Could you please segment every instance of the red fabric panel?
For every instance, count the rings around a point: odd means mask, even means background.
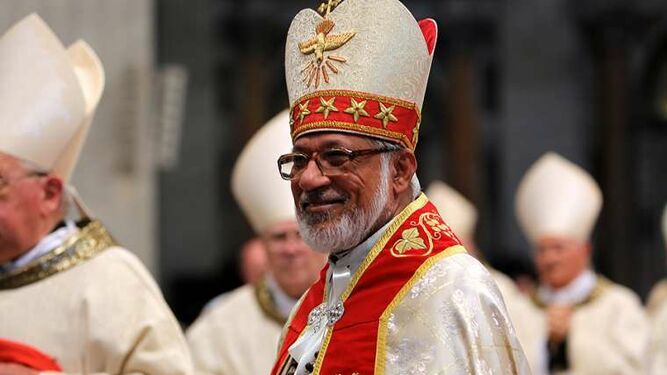
[[[0,362],[19,364],[40,371],[62,371],[62,369],[54,359],[47,355],[41,352],[37,349],[24,344],[4,339],[0,339]]]
[[[427,46],[429,54],[432,55],[437,41],[438,28],[435,20],[429,18],[427,19],[423,19],[418,22],[420,28],[424,36]]]

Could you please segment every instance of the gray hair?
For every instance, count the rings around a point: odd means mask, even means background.
[[[401,150],[406,148],[401,144],[385,140],[379,139],[368,139],[370,145],[375,148],[381,148],[391,150]],[[410,183],[410,191],[413,199],[417,198],[421,192],[421,185],[416,174],[416,172],[412,177]],[[382,159],[383,167],[388,167],[391,157],[390,153],[385,153],[381,155]]]

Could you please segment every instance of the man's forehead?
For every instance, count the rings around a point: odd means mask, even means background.
[[[1,167],[3,171],[4,170],[12,168],[20,168],[21,166],[21,160],[9,154],[0,151],[0,169]]]
[[[343,147],[352,148],[362,146],[368,146],[370,141],[368,137],[350,134],[331,132],[320,132],[301,136],[294,143],[293,150],[298,151],[318,150],[335,147]]]

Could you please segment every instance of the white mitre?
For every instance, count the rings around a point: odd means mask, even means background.
[[[311,9],[304,9],[295,16],[288,31],[285,53],[285,71],[291,114],[293,139],[309,133],[324,131],[344,132],[379,138],[403,144],[406,148],[414,150],[418,137],[421,112],[437,37],[437,24],[431,19],[417,21],[406,7],[398,0],[349,0],[330,2],[322,6],[322,15]]]
[[[521,180],[516,197],[516,214],[520,225],[528,239],[535,244],[539,238],[548,235],[565,237],[581,241],[588,241],[598,217],[602,204],[602,193],[599,187],[592,177],[584,170],[556,153],[550,152],[543,156],[532,165]]]
[[[442,181],[435,181],[429,185],[426,191],[426,195],[429,199],[436,207],[442,217],[458,237],[464,240],[473,239],[477,220],[477,211],[472,203],[457,191]]]
[[[276,223],[289,220],[296,220],[294,203],[289,182],[282,179],[279,173],[277,161],[279,156],[291,152],[292,144],[289,132],[289,112],[284,110],[259,129],[246,145],[234,165],[231,184],[232,192],[256,233],[261,234],[270,226]]]
[[[31,14],[10,28],[0,39],[0,151],[36,165],[59,176],[65,181],[69,179],[76,163],[104,86],[104,74],[102,65],[92,49],[84,41],[78,41],[66,50],[47,24],[37,14]]]

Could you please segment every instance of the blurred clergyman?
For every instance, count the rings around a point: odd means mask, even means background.
[[[245,242],[241,248],[238,261],[238,270],[243,284],[248,284],[255,285],[261,281],[268,269],[268,260],[267,251],[263,239],[256,237]],[[212,299],[206,304],[202,310],[202,314],[204,314],[226,299],[232,292],[225,292]]]
[[[663,304],[667,303],[667,278],[664,278],[656,284],[651,291],[648,298],[647,303],[646,309],[648,314],[652,317],[660,308]],[[662,217],[662,231],[664,242],[664,248],[667,252],[667,206],[665,206]]]
[[[69,193],[67,184],[77,161],[104,86],[103,68],[93,50],[82,40],[66,49],[39,16],[30,15],[15,25],[0,38],[0,336],[4,339],[0,352],[0,373],[36,374],[39,369],[76,374],[191,374],[192,368],[185,340],[178,324],[165,302],[157,285],[139,260],[127,250],[117,245],[100,222],[89,217],[78,199]],[[72,198],[80,214],[69,212]]]
[[[186,333],[191,349],[197,372],[203,374],[219,374],[252,375],[269,373],[276,353],[278,341],[282,327],[292,308],[305,290],[315,281],[326,259],[325,255],[311,250],[300,237],[289,187],[276,173],[276,158],[291,148],[288,112],[284,111],[269,122],[251,139],[237,160],[232,177],[232,191],[255,231],[260,237],[266,250],[269,268],[263,279],[255,285],[247,284],[226,295],[224,300],[204,313]]]
[[[590,238],[602,205],[602,193],[592,177],[579,167],[555,153],[547,153],[531,166],[519,185],[516,200],[516,213],[522,230],[534,248],[534,255],[540,283],[533,300],[542,310],[534,319],[542,320],[543,329],[532,332],[543,344],[542,366],[534,371],[583,375],[591,374],[642,374],[648,333],[648,323],[637,296],[631,290],[610,281],[593,271],[591,262],[592,250]]]
[[[431,18],[419,21],[398,0],[331,0],[319,7],[320,14],[310,8],[298,12],[287,33],[285,68],[291,111],[292,151],[278,158],[281,176],[290,181],[301,235],[313,248],[330,254],[326,272],[306,293],[287,325],[272,374],[408,374],[525,373],[527,366],[499,292],[487,270],[466,251],[420,188],[416,175],[417,163],[414,152],[418,140],[421,110],[437,37],[437,25]]]
[[[243,244],[240,252],[239,267],[239,272],[244,283],[251,284],[256,284],[262,280],[269,268],[267,253],[264,243],[261,238],[257,237],[250,240]]]

